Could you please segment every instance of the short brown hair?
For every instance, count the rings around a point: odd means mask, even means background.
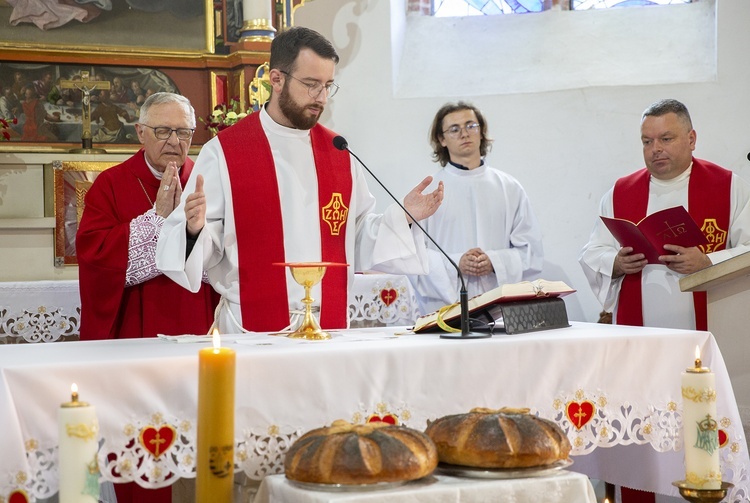
[[[480,127],[481,136],[480,147],[480,156],[484,157],[491,149],[491,145],[493,141],[488,135],[487,126],[485,119],[479,109],[466,102],[460,101],[456,103],[447,103],[440,108],[434,118],[432,124],[429,137],[430,143],[433,149],[432,157],[434,162],[439,162],[441,166],[445,166],[450,160],[450,156],[447,147],[442,146],[441,141],[444,137],[442,126],[442,122],[447,115],[459,111],[466,110],[470,110],[474,112]]]
[[[336,65],[339,61],[339,57],[333,45],[324,36],[313,30],[305,27],[297,26],[288,29],[275,37],[271,44],[270,58],[269,65],[270,69],[277,69],[290,74],[293,70],[298,56],[302,48],[309,48],[319,56],[323,58],[333,60]]]

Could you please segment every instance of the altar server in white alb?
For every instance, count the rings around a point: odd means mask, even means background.
[[[620,245],[598,217],[589,240],[581,252],[579,261],[594,293],[607,311],[613,311],[613,322],[622,325],[647,326],[707,330],[707,313],[705,292],[681,292],[679,282],[682,277],[750,250],[750,185],[731,171],[704,160],[693,157],[697,136],[685,105],[674,99],[665,99],[652,104],[643,113],[641,119],[641,137],[645,167],[618,180],[600,202],[599,215],[620,218],[636,222],[657,211],[680,205],[684,206],[710,242],[704,249],[698,247],[686,248],[667,243],[659,264],[648,264],[643,253],[635,253],[632,247]]]
[[[443,183],[445,187],[445,199],[433,216],[420,223],[459,267],[466,283],[469,298],[504,284],[536,279],[542,270],[543,262],[542,234],[526,193],[520,183],[511,175],[488,166],[484,159],[491,146],[487,123],[479,109],[465,102],[445,104],[436,114],[430,132],[430,141],[433,148],[433,160],[444,168],[434,176],[433,184]],[[460,282],[455,269],[445,257],[428,241],[428,250],[430,274],[410,277],[415,287],[423,315],[446,305],[458,301]]]
[[[157,247],[157,267],[173,280],[192,291],[198,289],[204,267],[215,290],[223,296],[218,330],[232,334],[244,329],[256,331],[278,331],[290,325],[290,310],[301,309],[304,290],[278,262],[324,262],[349,263],[349,268],[330,267],[312,295],[319,305],[322,328],[345,328],[348,323],[348,290],[355,270],[379,270],[385,272],[422,274],[428,272],[424,238],[418,230],[411,229],[408,217],[395,203],[382,216],[372,213],[375,203],[360,168],[347,153],[332,146],[335,133],[317,124],[327,102],[339,88],[334,81],[335,66],[339,58],[330,42],[313,30],[297,26],[277,36],[272,43],[269,74],[272,90],[270,101],[260,112],[251,114],[204,145],[186,187],[181,205],[165,223]],[[422,193],[432,180],[429,176],[407,195],[402,203],[418,221],[434,213],[443,198],[442,183],[431,193]]]

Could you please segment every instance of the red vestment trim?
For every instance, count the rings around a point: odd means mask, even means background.
[[[272,264],[285,262],[283,223],[276,170],[269,143],[260,121],[260,113],[254,113],[233,126],[222,131],[218,136],[226,159],[233,199],[238,252],[240,299],[243,328],[257,331],[277,331],[289,325],[289,305],[284,268]],[[349,206],[352,187],[351,169],[348,153],[334,148],[332,144],[333,132],[317,124],[310,132],[318,182],[318,200],[321,208],[331,200],[334,193],[339,193],[345,207]],[[323,328],[345,328],[347,324],[347,273],[345,268],[329,268],[322,281],[321,324]],[[321,212],[319,216],[321,229],[321,256],[323,261],[346,263],[346,224],[337,235],[333,235]]]
[[[731,190],[732,172],[712,163],[694,158],[688,186],[688,212],[701,229],[707,219],[715,219],[719,228],[728,230],[730,222]],[[623,218],[637,223],[646,216],[648,201],[650,177],[649,171],[645,168],[616,181],[613,193],[613,209],[615,218]],[[619,296],[616,323],[622,325],[643,326],[641,280],[642,274],[627,274],[623,279]],[[693,292],[696,317],[696,329],[707,330],[707,309],[705,292]],[[710,251],[717,251],[726,248],[726,238],[723,243],[719,243]]]

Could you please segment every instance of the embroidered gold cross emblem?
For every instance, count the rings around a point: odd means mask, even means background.
[[[344,204],[341,193],[332,193],[331,199],[326,206],[321,207],[321,218],[328,224],[331,231],[331,235],[338,236],[342,227],[346,224],[348,213],[348,209]]]
[[[711,218],[705,219],[701,230],[708,240],[708,245],[702,246],[704,253],[710,253],[717,250],[719,248],[725,243],[727,235],[727,231],[720,228],[715,219]]]

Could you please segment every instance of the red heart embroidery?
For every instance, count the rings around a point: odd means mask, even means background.
[[[171,447],[176,438],[176,431],[171,425],[164,425],[158,429],[152,426],[147,426],[142,429],[140,433],[140,444],[156,458],[158,458]]]
[[[369,416],[367,420],[368,423],[378,422],[382,422],[387,423],[393,425],[398,425],[398,417],[392,414],[387,414],[382,417],[374,414]]]
[[[29,501],[28,496],[24,490],[16,490],[11,492],[8,499],[8,503],[28,503]]]
[[[725,430],[721,429],[718,430],[718,435],[719,445],[720,447],[724,447],[728,442],[728,436]]]
[[[566,407],[566,413],[569,420],[576,429],[580,430],[592,419],[596,408],[592,402],[588,401],[582,402],[569,402]]]
[[[398,296],[398,292],[394,289],[383,289],[380,293],[380,297],[382,301],[386,306],[390,306],[392,304],[397,300]]]

